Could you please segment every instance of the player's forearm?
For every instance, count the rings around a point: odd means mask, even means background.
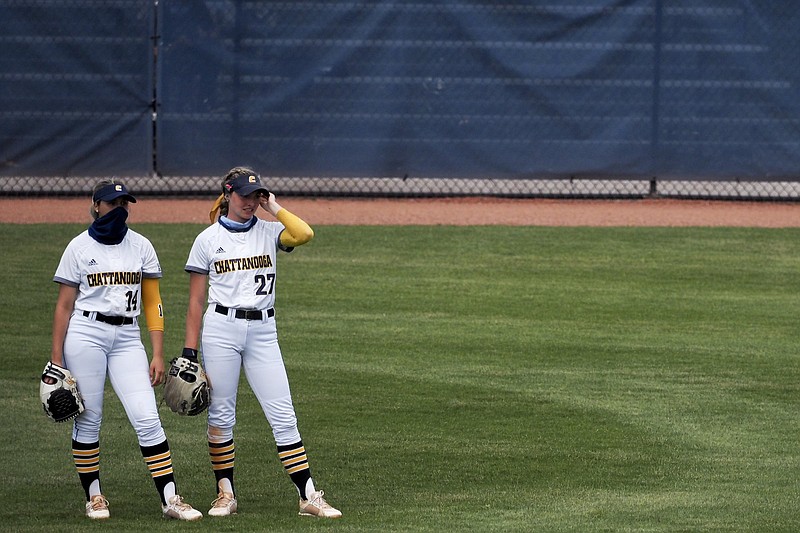
[[[202,323],[202,318],[205,305],[208,277],[204,275],[196,273],[190,273],[189,294],[189,302],[187,310],[184,347],[197,350],[199,345],[199,339]]]
[[[198,350],[200,332],[201,330],[203,309],[204,305],[202,301],[195,298],[190,298],[189,305],[187,309],[186,324],[184,347]]]
[[[152,350],[152,360],[163,360],[163,352],[164,336],[164,332],[160,330],[150,330],[149,333],[151,342]]]
[[[68,325],[68,315],[65,315],[57,310],[54,317],[53,326],[52,337],[51,356],[50,360],[55,364],[60,366],[64,366],[63,359],[63,347]]]
[[[184,347],[198,350],[201,323],[202,311],[201,309],[195,309],[196,306],[190,304],[187,311],[186,324]]]
[[[61,285],[59,291],[59,295],[55,306],[52,333],[51,361],[60,366],[64,366],[63,355],[63,348],[64,342],[68,328],[70,317],[74,309],[74,305],[77,295],[77,289],[65,285]]]

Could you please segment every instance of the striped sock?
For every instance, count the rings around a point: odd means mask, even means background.
[[[295,485],[301,498],[307,500],[306,489],[307,483],[311,476],[310,469],[305,449],[301,440],[296,443],[284,446],[278,446],[278,456],[285,470],[289,475],[292,481]]]
[[[100,472],[99,461],[100,450],[99,449],[99,442],[87,443],[81,443],[72,439],[72,448],[73,460],[86,496],[86,501],[90,501],[90,487],[94,481],[98,482],[97,486],[99,489],[99,476]]]
[[[167,504],[166,503],[165,487],[171,482],[175,488],[175,481],[173,471],[170,448],[167,439],[161,443],[153,446],[140,446],[141,452],[152,477],[163,505]]]
[[[233,485],[233,480],[235,456],[235,447],[233,439],[221,443],[208,442],[210,459],[216,482],[215,492],[220,491],[220,481],[227,480],[230,485],[230,492],[234,494]]]

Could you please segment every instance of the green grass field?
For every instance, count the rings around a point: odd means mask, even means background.
[[[800,308],[800,230],[700,228],[380,227],[317,227],[313,243],[279,259],[277,320],[301,429],[317,484],[345,515],[339,522],[297,517],[295,490],[280,468],[270,430],[245,381],[242,385],[237,430],[238,516],[189,524],[161,520],[158,500],[132,430],[109,385],[102,436],[102,482],[113,512],[110,521],[93,524],[83,516],[83,493],[70,459],[70,426],[48,422],[38,401],[38,376],[49,355],[51,319],[57,288],[51,280],[64,246],[84,225],[0,225],[0,245],[6,258],[0,279],[2,361],[3,488],[2,531],[364,531],[800,531],[800,418],[798,326]],[[181,270],[199,225],[134,225],[154,242],[165,272],[161,287],[167,313],[167,351],[177,355],[182,345],[189,276]],[[180,418],[161,405],[162,420],[170,440],[180,493],[205,514],[215,494],[206,448],[204,417]]]

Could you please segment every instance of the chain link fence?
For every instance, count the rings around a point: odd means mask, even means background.
[[[384,178],[331,178],[277,177],[265,176],[265,180],[272,191],[281,196],[316,197],[374,197],[378,198],[477,197],[580,199],[631,199],[654,198],[791,202],[800,201],[800,182],[672,180],[592,179],[550,179],[536,180]],[[126,185],[138,195],[155,196],[207,197],[218,194],[221,177],[157,176],[130,176],[123,178]],[[67,178],[45,177],[0,177],[0,196],[85,196],[97,181],[98,177],[71,177]]]

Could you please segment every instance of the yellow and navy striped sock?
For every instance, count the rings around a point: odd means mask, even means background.
[[[162,504],[166,504],[166,498],[164,492],[165,487],[171,482],[175,484],[170,448],[167,439],[161,443],[153,446],[140,446],[143,457],[153,479],[162,502]]]
[[[73,460],[82,486],[86,495],[86,501],[90,500],[89,489],[94,480],[99,480],[100,467],[99,462],[100,451],[99,448],[99,442],[87,443],[81,443],[72,439],[72,448]]]
[[[235,456],[235,447],[233,439],[221,443],[208,442],[210,458],[217,485],[215,488],[216,493],[219,489],[219,481],[223,479],[228,479],[230,483],[232,492],[235,494],[233,490],[233,479]]]
[[[301,440],[296,443],[284,446],[278,446],[278,456],[284,468],[297,488],[299,494],[302,499],[307,499],[307,495],[305,494],[307,483],[311,476],[310,469],[305,449]]]

